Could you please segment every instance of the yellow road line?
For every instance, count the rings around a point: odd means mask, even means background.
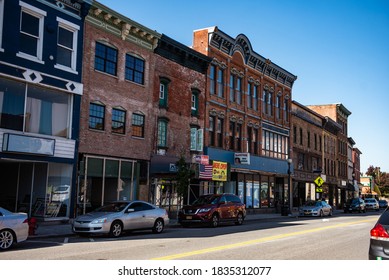
[[[317,232],[322,231],[329,229],[334,228],[344,227],[356,224],[375,221],[377,219],[367,219],[365,220],[355,221],[322,227],[311,229],[294,232],[270,236],[257,239],[220,246],[212,247],[204,249],[192,251],[160,257],[151,259],[154,260],[170,260],[188,257],[191,256],[209,253],[228,249],[232,249],[245,246],[266,242],[271,241],[278,240],[284,238],[301,235],[309,233]]]

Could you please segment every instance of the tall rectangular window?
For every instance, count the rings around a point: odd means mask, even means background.
[[[258,87],[259,86],[255,85],[253,87],[253,92],[252,96],[253,100],[253,109],[256,111],[258,111]]]
[[[39,62],[42,62],[43,43],[43,39],[44,17],[46,16],[46,12],[30,5],[21,1],[20,2],[21,8],[20,31],[19,51],[18,56]]]
[[[255,128],[253,130],[253,136],[252,134],[253,140],[252,138],[253,144],[253,153],[257,155],[259,154],[259,130]]]
[[[220,118],[218,118],[217,121],[217,129],[216,134],[217,146],[222,148],[223,146],[223,138],[224,128],[223,130],[224,124],[224,120]]]
[[[242,124],[238,123],[236,125],[236,132],[235,136],[236,142],[236,151],[242,151]]]
[[[167,128],[168,124],[167,120],[163,119],[159,119],[161,120],[158,120],[158,139],[157,137],[158,144],[157,142],[158,147],[167,147]]]
[[[89,128],[100,130],[104,130],[105,114],[105,106],[98,104],[94,103],[90,103],[89,116]]]
[[[247,151],[248,153],[252,153],[252,146],[253,134],[252,130],[253,131],[252,127],[247,127]]]
[[[168,105],[168,89],[169,81],[165,79],[161,79],[160,83],[159,92],[159,106],[162,107],[167,107]]]
[[[58,23],[57,46],[57,63],[54,67],[66,70],[76,71],[77,55],[77,41],[78,31],[80,27],[70,22],[64,20],[60,18],[57,18]]]
[[[284,120],[287,122],[289,122],[289,104],[287,99],[285,99],[284,102]]]
[[[235,102],[235,79],[234,75],[231,74],[230,77],[229,89],[230,93],[229,92],[230,98],[230,102]]]
[[[191,99],[191,115],[194,116],[198,116],[199,112],[199,92],[196,90],[192,90]]]
[[[209,126],[208,130],[209,142],[208,140],[209,146],[215,146],[215,130],[216,132],[215,125],[215,118],[214,116],[210,116],[209,119]]]
[[[281,117],[281,97],[282,96],[278,95],[276,97],[276,115],[277,119],[280,119]]]
[[[234,121],[230,121],[230,125],[229,140],[229,149],[231,150],[235,150],[235,141],[236,127],[236,123]]]
[[[133,113],[132,118],[132,136],[144,138],[145,124],[145,116],[140,114]]]
[[[247,108],[250,109],[252,108],[252,85],[253,84],[249,83],[247,85]]]
[[[118,52],[117,50],[113,48],[98,42],[96,42],[95,61],[95,69],[99,71],[103,72],[116,76],[117,72],[117,62]]]
[[[209,76],[210,84],[210,94],[213,95],[211,94],[216,94],[216,66],[214,65],[210,65],[210,72]]]
[[[268,114],[271,116],[273,116],[273,94],[270,92],[268,92],[268,97],[267,101],[268,107]]]
[[[125,133],[125,127],[126,113],[124,110],[112,108],[112,132],[123,134]]]
[[[237,77],[236,82],[236,101],[238,104],[242,104],[242,79],[239,77]]]
[[[135,56],[126,53],[125,77],[125,79],[139,84],[144,84],[144,76],[145,64],[144,60],[141,59]]]
[[[217,76],[217,85],[218,93],[218,97],[224,98],[224,73],[223,69],[218,69]]]

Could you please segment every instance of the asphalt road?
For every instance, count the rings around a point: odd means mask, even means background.
[[[19,244],[11,250],[0,253],[0,260],[230,260],[234,259],[241,260],[368,260],[369,231],[374,225],[380,213],[369,212],[365,214],[343,214],[326,218],[293,218],[287,217],[275,220],[247,221],[241,226],[231,225],[224,225],[217,228],[199,227],[184,228],[178,227],[168,228],[161,234],[153,234],[149,231],[128,233],[117,239],[102,236],[84,237],[77,237],[35,238]]]

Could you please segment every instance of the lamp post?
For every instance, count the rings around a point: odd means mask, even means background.
[[[291,173],[290,166],[291,168],[292,159],[290,158],[287,159],[288,167],[288,214],[291,214],[291,182],[290,184],[291,178]]]

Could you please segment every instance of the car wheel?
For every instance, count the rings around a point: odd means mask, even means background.
[[[242,225],[244,220],[243,215],[240,211],[237,216],[237,218],[235,224],[238,225]]]
[[[319,216],[322,217],[324,216],[323,211],[321,209],[320,212]]]
[[[154,224],[154,225],[152,229],[153,233],[161,233],[164,229],[164,223],[162,219],[157,219]]]
[[[13,234],[11,231],[7,230],[4,230],[0,232],[0,249],[2,250],[9,249],[13,244],[15,239]]]
[[[117,221],[114,221],[111,226],[110,231],[110,236],[113,237],[118,237],[122,234],[123,228],[121,222]]]
[[[219,224],[219,218],[217,214],[214,214],[212,217],[211,223],[211,227],[215,227],[214,228],[218,226]]]
[[[329,212],[329,216],[332,216],[333,214],[332,208]]]

